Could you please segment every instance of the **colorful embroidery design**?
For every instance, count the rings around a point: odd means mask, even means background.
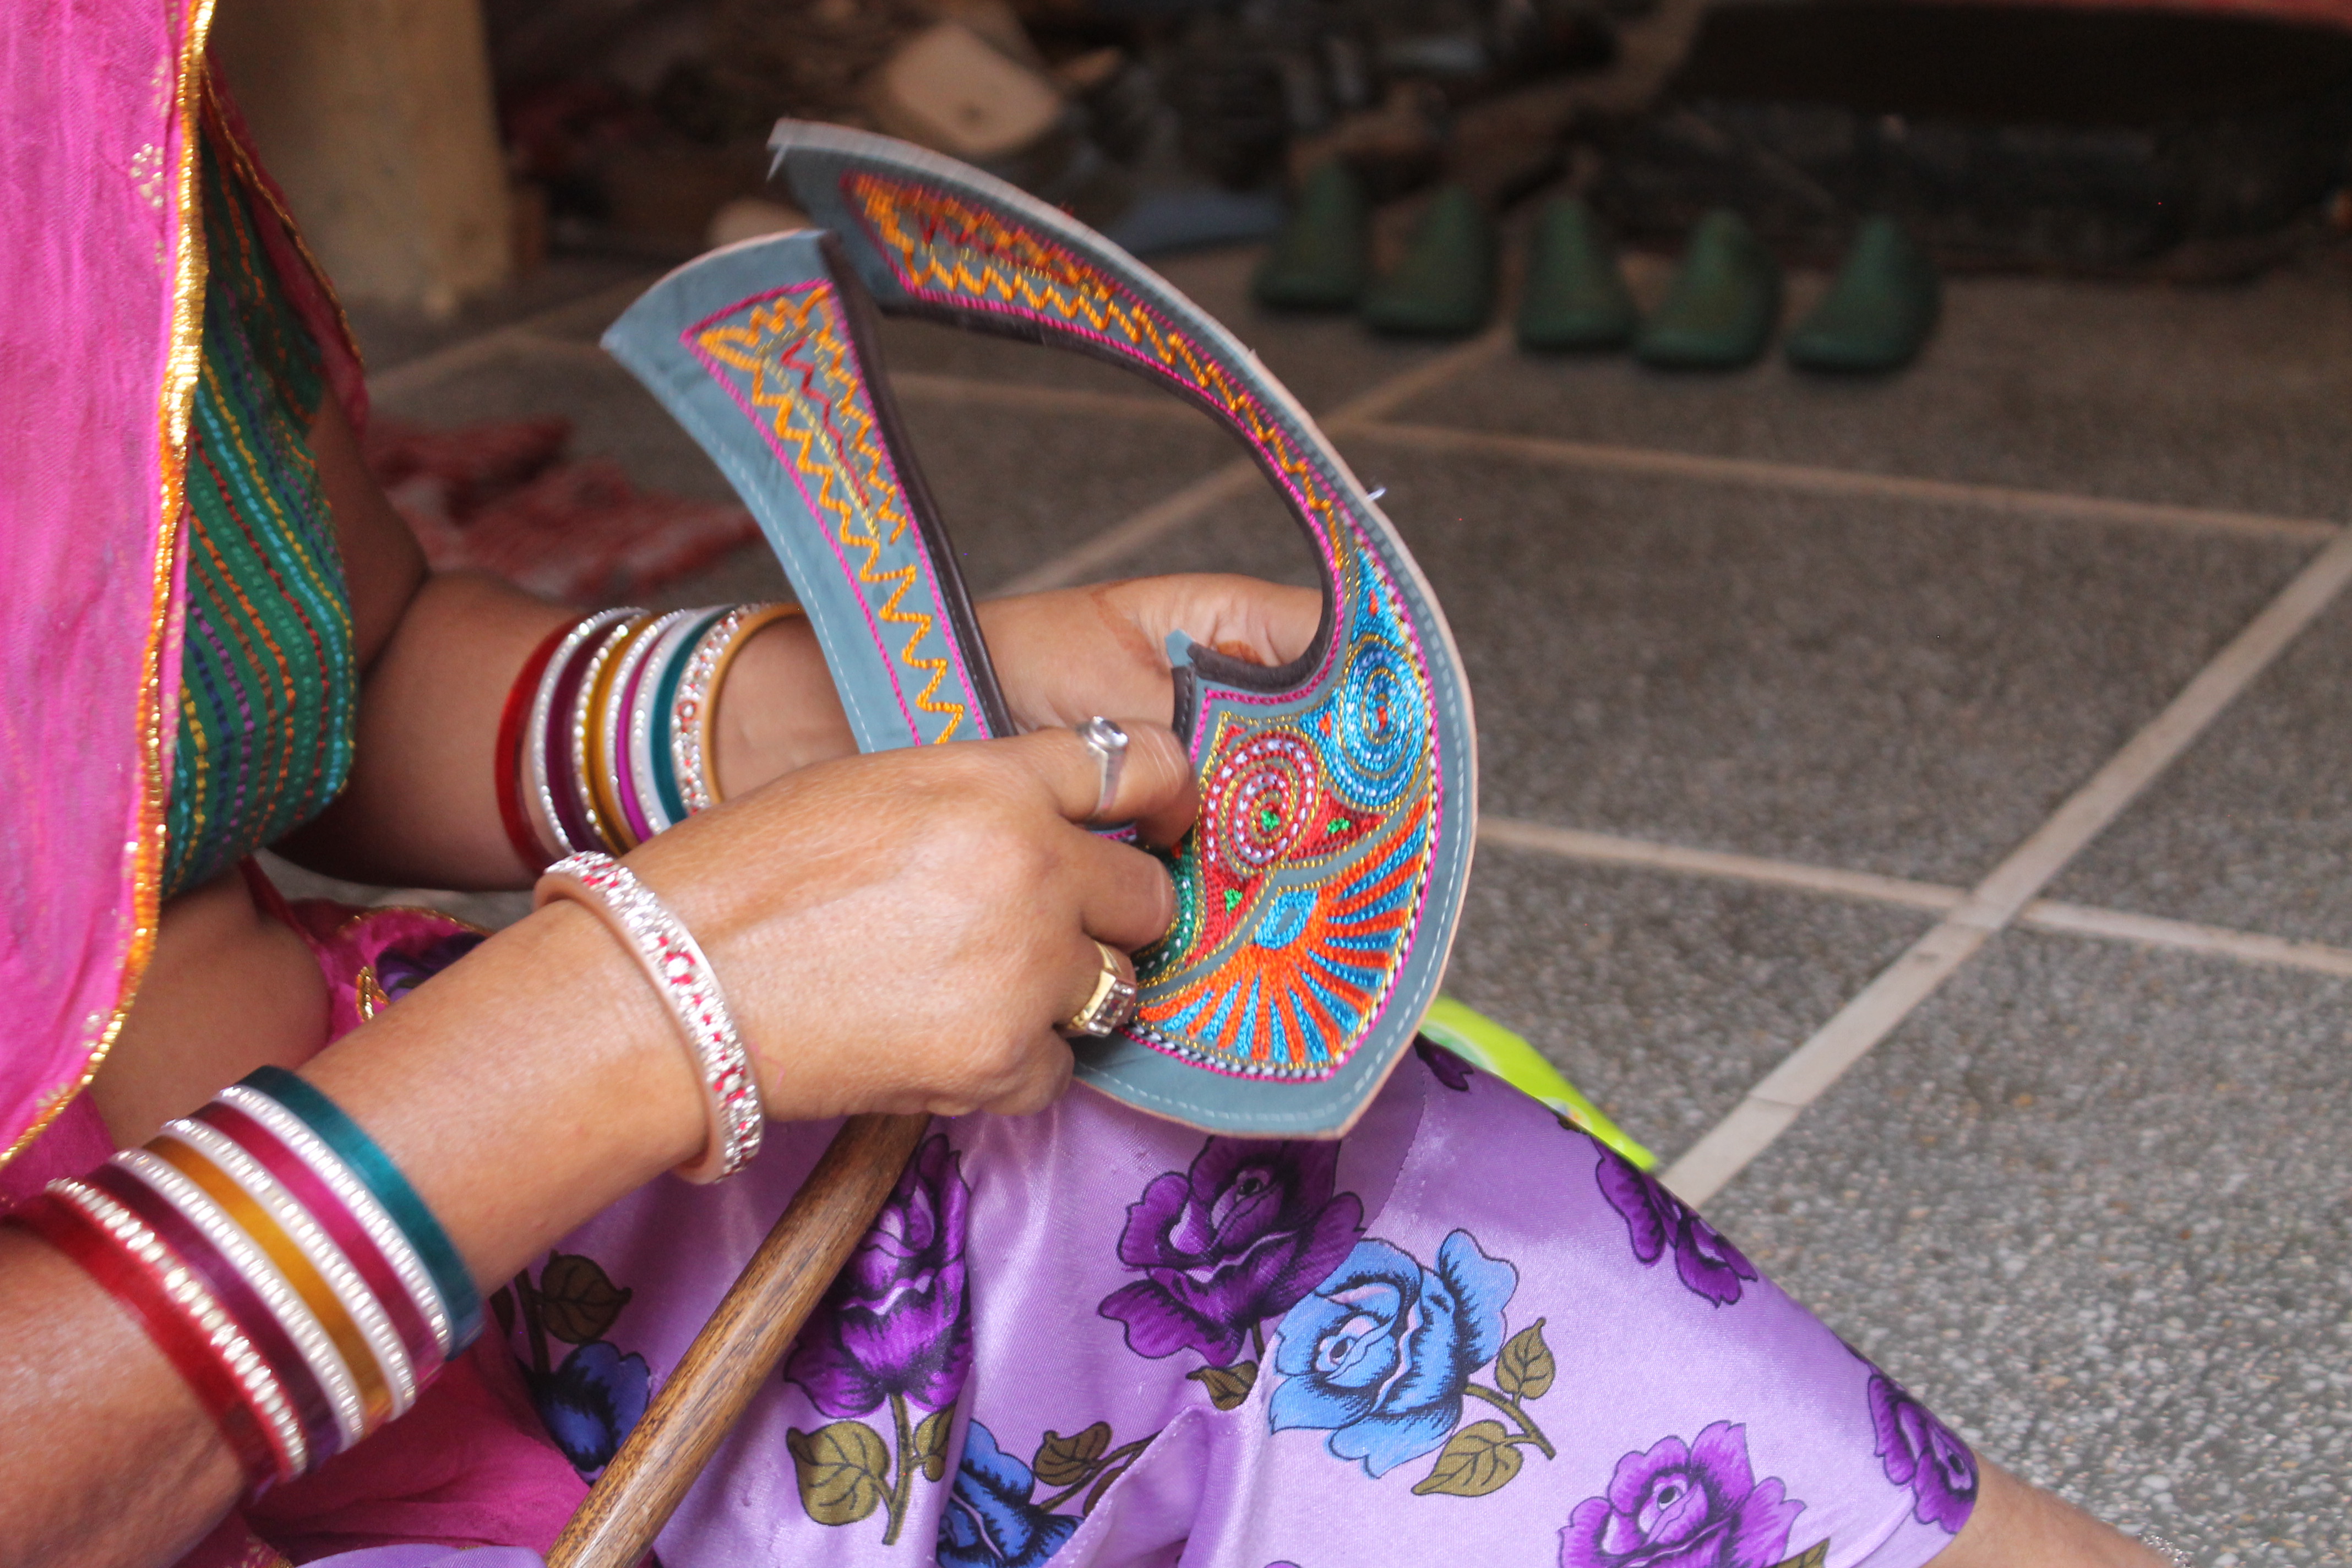
[[[1204,683],[1192,736],[1204,791],[1202,822],[1174,857],[1181,914],[1170,938],[1138,957],[1144,996],[1129,1037],[1171,1056],[1237,1077],[1319,1081],[1341,1068],[1366,1037],[1407,956],[1429,881],[1442,786],[1432,742],[1437,721],[1427,661],[1402,609],[1396,583],[1349,520],[1339,477],[1289,421],[1126,282],[1081,256],[979,204],[916,182],[863,171],[845,175],[842,191],[908,293],[951,311],[1014,317],[1081,336],[1205,405],[1252,445],[1307,525],[1333,587],[1335,634],[1306,692],[1282,699]]]
[[[204,300],[203,364],[192,408],[186,489],[187,588],[163,896],[167,899],[202,882],[318,815],[343,786],[352,761],[360,680],[341,552],[308,443],[308,428],[324,393],[321,354],[275,271],[229,154],[226,132],[207,116],[199,163],[209,268]]]
[[[1606,1494],[1579,1503],[1560,1534],[1559,1568],[1819,1568],[1826,1556],[1826,1542],[1784,1563],[1789,1536],[1805,1504],[1788,1498],[1780,1479],[1754,1479],[1743,1426],[1719,1421],[1706,1427],[1691,1443],[1668,1436],[1644,1452],[1625,1454],[1616,1466]]]
[[[764,432],[777,458],[793,476],[811,515],[825,521],[835,556],[857,595],[911,734],[918,743],[940,742],[981,732],[977,703],[958,650],[948,634],[938,586],[904,488],[887,452],[835,289],[828,284],[813,283],[746,300],[688,331],[686,345]]]

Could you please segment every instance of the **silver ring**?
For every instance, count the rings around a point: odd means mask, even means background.
[[[1118,950],[1096,941],[1102,965],[1093,991],[1086,1004],[1058,1026],[1063,1034],[1084,1037],[1106,1037],[1126,1025],[1136,1013],[1139,994],[1137,984],[1126,977]]]
[[[1097,761],[1100,779],[1097,800],[1089,821],[1105,821],[1114,801],[1130,737],[1115,721],[1101,716],[1093,716],[1076,727],[1073,731]]]

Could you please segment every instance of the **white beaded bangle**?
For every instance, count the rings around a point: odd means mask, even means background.
[[[205,1122],[182,1118],[166,1123],[161,1135],[192,1146],[220,1168],[279,1225],[326,1282],[360,1332],[392,1395],[391,1418],[397,1419],[413,1406],[420,1389],[418,1374],[386,1310],[336,1243],[327,1236],[309,1210],[247,1152],[240,1142]]]
[[[749,1056],[730,1017],[713,968],[689,932],[629,869],[605,854],[592,852],[573,856],[549,868],[533,889],[535,909],[558,897],[569,897],[599,915],[636,957],[678,1024],[703,1086],[709,1132],[702,1154],[677,1173],[691,1182],[712,1183],[740,1170],[758,1152],[766,1119]]]
[[[584,641],[636,612],[626,608],[599,612],[578,622],[551,656],[537,689],[524,733],[523,780],[527,809],[534,828],[547,837],[542,847],[552,857],[572,853],[581,847],[571,843],[556,807],[553,792],[560,782],[550,778],[547,762],[549,729],[560,718],[552,712],[554,694],[565,669]],[[568,725],[568,713],[560,720]]]
[[[669,712],[673,764],[681,796],[691,815],[708,810],[723,798],[716,780],[713,721],[726,672],[735,657],[754,634],[773,622],[800,613],[796,605],[773,603],[740,605],[708,630],[689,655]]]

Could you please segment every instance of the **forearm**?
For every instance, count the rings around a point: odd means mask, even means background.
[[[672,1025],[628,955],[584,910],[560,903],[509,930],[301,1069],[389,1153],[446,1228],[477,1282],[489,1289],[581,1220],[701,1147],[700,1095]],[[131,1318],[71,1263],[28,1237],[0,1227],[0,1519],[8,1521],[9,1562],[139,1565],[172,1563],[229,1507],[243,1481],[226,1445],[185,1384]]]
[[[582,612],[546,604],[488,578],[446,574],[427,579],[393,631],[363,686],[355,763],[348,786],[327,813],[277,847],[299,863],[329,874],[383,884],[471,889],[527,887],[536,868],[521,861],[502,826],[498,799],[498,731],[509,693],[534,647],[554,628],[572,622]],[[716,762],[723,793],[736,795],[793,769],[855,749],[813,635],[804,621],[792,618],[757,633],[733,662],[717,710]]]

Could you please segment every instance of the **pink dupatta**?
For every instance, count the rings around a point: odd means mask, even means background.
[[[195,171],[211,0],[34,0],[0,30],[0,199],[22,224],[0,254],[0,863],[7,872],[0,924],[0,1167],[16,1160],[64,1110],[102,1062],[134,995],[154,940],[177,699],[184,580],[179,552],[190,410],[200,365],[205,261]],[[358,425],[364,418],[363,384],[339,313],[288,230],[265,216],[259,225],[282,279],[326,351],[330,381]]]

